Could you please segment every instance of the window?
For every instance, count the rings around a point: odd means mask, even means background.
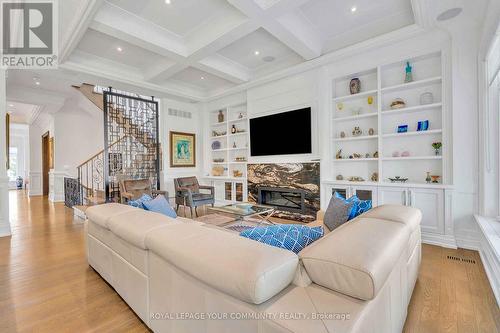
[[[7,173],[8,175],[9,181],[15,181],[18,175],[18,151],[17,147],[10,147],[9,149],[10,167]]]

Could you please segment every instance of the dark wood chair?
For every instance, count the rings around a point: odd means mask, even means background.
[[[198,215],[197,210],[197,206],[211,205],[213,208],[215,201],[215,188],[212,186],[206,186],[200,185],[196,177],[185,177],[174,179],[174,184],[176,193],[175,198],[176,206],[177,204],[176,210],[178,211],[180,205],[190,208],[191,216],[193,216],[193,207],[195,210],[195,214]],[[203,193],[199,190],[207,190],[211,193]]]

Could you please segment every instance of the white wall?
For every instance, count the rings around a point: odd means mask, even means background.
[[[0,68],[0,140],[0,237],[11,235],[9,217],[9,210],[8,189],[6,163],[6,130],[5,126],[6,122],[4,121],[6,116],[6,71]]]
[[[29,170],[29,143],[30,145],[29,136],[29,125],[25,124],[11,124],[10,129],[10,147],[14,147],[17,148],[17,172],[16,176],[20,176],[24,179],[28,178]],[[15,181],[9,181],[9,188],[16,188]]]
[[[170,197],[175,196],[173,181],[174,178],[183,177],[196,176],[200,179],[202,175],[204,156],[202,147],[203,141],[202,119],[200,116],[200,111],[197,104],[187,103],[166,99],[162,99],[160,103],[160,142],[162,147],[163,157],[163,169],[161,173],[162,183],[161,189],[168,191]],[[170,131],[190,133],[196,134],[196,167],[182,168],[170,168]],[[191,119],[174,116],[170,116],[168,113],[169,108],[183,111],[190,112],[192,117]]]
[[[78,107],[74,108],[74,103],[68,102],[60,111],[54,115],[55,164],[53,169],[57,172],[63,172],[73,177],[77,177],[77,166],[92,156],[104,149],[104,141],[103,112],[91,103],[88,103],[88,108]]]

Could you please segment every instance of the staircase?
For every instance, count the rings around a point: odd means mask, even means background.
[[[156,141],[152,135],[133,119],[127,115],[127,111],[133,110],[134,106],[130,99],[124,98],[124,105],[111,104],[108,108],[108,119],[111,119],[112,126],[118,127],[119,134],[118,139],[108,146],[108,152],[113,153],[113,148],[120,154],[120,147],[126,147],[139,144],[141,147],[135,155],[132,161],[119,161],[120,167],[119,171],[124,171],[126,164],[140,169],[140,165],[148,162],[148,158],[152,154],[156,155],[157,145],[152,143]],[[74,206],[75,216],[84,217],[86,208],[93,205],[102,204],[106,202],[105,173],[104,167],[105,159],[104,150],[101,150],[82,163],[77,168],[81,202]],[[77,90],[97,107],[104,112],[104,101],[103,92],[94,85],[85,83],[79,86],[72,86]],[[111,170],[110,175],[116,178],[118,174]],[[131,95],[131,97],[141,97],[137,95]],[[144,154],[140,153],[141,149]]]

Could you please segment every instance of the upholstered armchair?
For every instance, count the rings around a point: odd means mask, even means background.
[[[177,212],[180,205],[190,208],[191,216],[193,216],[193,208],[195,209],[195,213],[197,216],[197,207],[200,206],[209,205],[214,206],[215,198],[215,188],[212,186],[204,186],[200,185],[196,177],[186,177],[182,178],[178,178],[174,179],[174,184],[176,193],[175,197],[175,201],[177,206]],[[211,193],[201,193],[200,190],[209,190]]]
[[[164,195],[168,201],[168,192],[164,191],[158,190],[153,189],[151,179],[119,179],[120,199],[121,203],[126,204],[130,200],[135,200],[139,198],[144,194],[150,195],[151,197],[155,197],[158,195]]]

